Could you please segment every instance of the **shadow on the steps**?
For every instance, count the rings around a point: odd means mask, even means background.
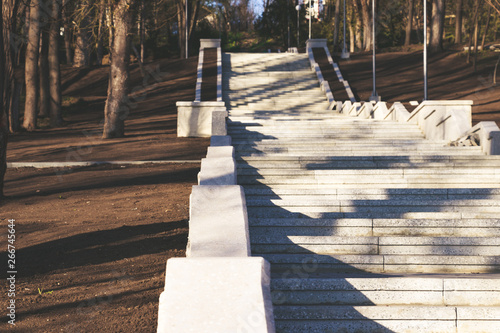
[[[465,267],[473,272],[498,272],[499,259],[487,255],[493,244],[484,243],[482,237],[470,237],[475,226],[469,223],[480,222],[481,207],[466,206],[466,198],[473,200],[491,199],[500,192],[491,188],[479,189],[459,189],[449,188],[445,180],[441,180],[442,188],[390,188],[371,192],[362,188],[352,191],[327,185],[323,187],[324,195],[316,195],[317,203],[307,202],[306,196],[316,191],[315,185],[305,186],[300,192],[261,183],[269,174],[261,175],[261,169],[241,161],[240,168],[253,176],[243,176],[246,184],[256,184],[245,186],[253,255],[262,256],[272,263],[273,287],[272,292],[277,332],[397,332],[403,329],[395,323],[393,309],[389,308],[372,311],[379,303],[378,299],[373,300],[349,282],[349,278],[394,278],[403,276],[407,273],[465,273],[459,267],[469,265],[471,256],[483,256],[479,267]],[[414,314],[408,311],[406,320],[400,324],[415,332],[423,330],[420,315],[418,311]],[[327,169],[332,167],[329,163],[338,159],[332,157],[329,162],[304,165],[304,172]],[[409,157],[403,162],[409,168],[419,168]],[[325,281],[336,279],[341,285],[324,286]],[[284,161],[281,167],[294,170],[293,163]],[[293,184],[298,175],[289,175],[289,184]],[[414,242],[422,232],[424,237],[423,243]],[[419,306],[418,300],[413,303],[405,305]],[[315,211],[315,207],[327,208],[321,211]],[[458,237],[448,241],[447,236]],[[343,170],[339,165],[333,170]],[[439,267],[439,271],[432,271],[434,267]]]
[[[278,137],[257,131],[263,124],[249,122],[230,123],[229,130],[238,159],[238,179],[245,189],[253,255],[265,257],[271,263],[273,279],[273,299],[278,332],[394,332],[403,330],[391,309],[369,312],[380,303],[349,282],[350,278],[374,277],[393,278],[409,273],[461,273],[461,267],[477,272],[497,272],[500,265],[499,256],[490,253],[497,244],[489,243],[486,237],[491,230],[500,236],[498,215],[492,199],[500,197],[500,191],[490,188],[471,190],[454,189],[453,184],[475,176],[457,173],[453,181],[432,174],[418,173],[422,166],[441,167],[450,167],[451,156],[426,155],[425,159],[420,157],[402,156],[331,156],[305,152],[300,156],[287,153],[287,148],[278,146],[272,151],[261,148],[260,144],[278,142]],[[244,91],[244,98],[266,99],[255,95],[279,96],[269,91],[269,87],[255,82],[255,90]],[[404,330],[419,332],[420,314],[409,313]],[[261,110],[255,119],[271,119],[277,112]],[[305,140],[291,130],[285,137],[297,141]],[[304,114],[297,110],[279,112],[280,116]],[[340,285],[324,285],[333,278],[337,279]],[[225,89],[225,102],[231,104],[230,97]],[[470,265],[474,258],[481,258],[476,265]],[[359,170],[346,178],[349,170]],[[387,176],[396,172],[396,179]],[[283,83],[283,89],[293,90]],[[472,231],[484,234],[473,236]],[[311,151],[321,147],[311,146]],[[479,200],[489,200],[479,205]],[[413,147],[409,139],[408,148]],[[351,134],[353,140],[359,137]]]
[[[299,110],[309,109],[317,109],[318,103],[325,103],[324,110],[327,106],[327,101],[326,97],[319,89],[317,81],[309,78],[303,80],[297,77],[285,77],[272,79],[268,76],[263,75],[261,73],[280,71],[287,72],[304,62],[304,58],[292,62],[288,67],[283,68],[279,65],[263,66],[263,70],[248,71],[240,72],[234,72],[239,66],[232,64],[232,54],[224,54],[223,93],[223,98],[228,109],[239,108],[259,108],[259,115],[256,119],[268,119],[269,116],[275,114],[272,110],[266,111],[274,105],[281,108],[287,108],[290,110],[283,112],[279,112],[284,115],[296,115],[300,114]],[[283,98],[283,96],[289,96],[289,105],[285,106],[276,104],[277,98]],[[240,86],[230,83],[230,79],[236,79],[246,80],[243,90]],[[321,92],[322,97],[309,98],[307,97],[311,90],[314,92]],[[237,90],[239,95],[231,97]],[[261,65],[266,62],[260,62],[253,65]],[[261,74],[260,76],[252,76],[252,74]],[[245,64],[246,68],[250,64]],[[306,66],[305,70],[309,70]]]

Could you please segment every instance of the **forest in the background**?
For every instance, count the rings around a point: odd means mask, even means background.
[[[124,137],[125,121],[135,97],[128,89],[129,64],[136,61],[145,75],[142,65],[159,58],[182,58],[197,54],[200,38],[221,38],[224,51],[285,51],[291,47],[303,48],[309,33],[309,5],[316,10],[311,11],[311,38],[326,38],[332,51],[339,51],[344,43],[344,27],[346,32],[346,44],[351,52],[371,51],[373,45],[372,22],[375,21],[376,45],[378,49],[399,50],[423,43],[423,13],[424,1],[406,0],[328,0],[321,3],[286,0],[262,0],[262,12],[256,13],[254,4],[248,0],[228,0],[218,1],[195,0],[0,0],[0,17],[0,176],[5,172],[5,156],[8,133],[37,130],[40,120],[55,128],[63,124],[61,82],[61,66],[71,66],[85,70],[93,66],[109,66],[109,80],[102,124],[102,139]],[[478,51],[497,41],[500,24],[500,0],[427,0],[428,18],[428,42],[430,52],[439,52],[453,46],[467,50],[466,62],[476,66]],[[372,14],[372,3],[376,4],[374,20]],[[186,55],[186,37],[189,47]]]

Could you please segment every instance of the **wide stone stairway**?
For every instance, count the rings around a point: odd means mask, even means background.
[[[244,187],[247,202],[252,254],[266,258],[271,263],[274,312],[277,332],[500,332],[500,157],[484,155],[479,147],[449,147],[446,142],[428,141],[416,124],[380,121],[350,117],[327,110],[328,104],[305,54],[225,54],[224,59],[224,97],[229,110],[228,131],[235,149],[238,166],[238,183]]]

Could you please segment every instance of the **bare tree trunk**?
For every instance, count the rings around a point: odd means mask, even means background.
[[[5,111],[3,94],[4,88],[4,82],[3,78],[5,77],[4,58],[4,51],[3,28],[3,3],[4,2],[0,1],[0,79],[0,145],[0,198],[3,198],[4,178],[5,173],[7,168],[6,161],[6,154],[8,138],[8,132],[7,115]]]
[[[482,39],[481,46],[481,50],[483,50],[484,51],[486,39],[489,30],[491,18],[493,8],[490,6],[488,11],[488,15],[485,28]]]
[[[352,13],[353,9],[351,5],[349,8],[348,14],[347,14],[349,19],[347,25],[348,23],[350,41],[349,45],[349,49],[350,53],[354,53],[355,52],[356,38],[356,34],[354,30],[352,19],[353,17]]]
[[[47,30],[43,29],[41,32],[39,63],[39,92],[40,90],[39,99],[39,106],[38,117],[49,117],[50,113],[50,94],[49,83],[50,85],[49,76],[49,35]],[[45,25],[46,21],[43,21],[42,25]]]
[[[333,46],[334,50],[338,49],[339,36],[340,18],[340,14],[341,2],[340,0],[336,0],[335,7],[334,29],[333,44]]]
[[[466,61],[467,64],[469,64],[472,51],[472,44],[474,39],[475,29],[475,28],[477,24],[479,9],[479,1],[476,1],[476,4],[473,15],[472,14],[471,20],[469,38],[469,46]]]
[[[19,40],[14,37],[14,31],[16,31],[16,25],[17,15],[19,11],[19,0],[0,0],[3,4],[3,39],[5,42],[3,46],[4,48],[4,77],[3,102],[4,111],[7,115],[9,130],[12,133],[17,132],[20,126],[19,121],[19,110],[20,88],[21,84],[15,79],[16,60],[16,56],[20,51],[21,44]]]
[[[177,2],[177,6],[178,28],[178,39],[179,43],[180,55],[181,59],[185,58],[186,56],[185,47],[186,39],[186,35],[185,31],[186,27],[186,23],[185,14],[186,16],[184,1],[188,1],[187,0],[181,1],[183,0],[178,0]]]
[[[359,1],[360,0],[354,0],[353,2],[354,16],[356,20],[356,33],[355,31],[356,37],[356,46],[359,50],[363,50],[364,47],[363,42],[362,34],[363,24],[359,7],[360,6]]]
[[[185,58],[186,54],[185,55],[186,32],[186,28],[188,29],[188,42],[189,42],[192,32],[195,29],[198,15],[200,6],[200,0],[195,0],[193,5],[189,6],[188,2],[188,26],[186,27],[186,22],[185,1],[189,0],[177,0],[178,16],[179,38],[179,45],[181,56],[181,58]]]
[[[141,0],[140,15],[140,58],[139,60],[141,64],[144,63],[145,53],[145,13],[145,0]]]
[[[63,0],[62,15],[64,30],[65,53],[66,55],[66,64],[71,65],[73,60],[72,48],[71,41],[72,40],[71,19],[68,15],[68,4],[69,0]]]
[[[112,60],[112,49],[115,36],[114,21],[114,14],[112,8],[113,8],[112,1],[114,0],[108,0],[108,6],[109,10],[108,12],[107,21],[109,37],[109,61],[111,64]]]
[[[493,84],[496,85],[497,83],[496,79],[498,67],[500,63],[500,54],[497,61],[497,62],[495,66],[494,72],[493,75]]]
[[[478,39],[479,39],[480,29],[479,17],[481,16],[480,13],[483,0],[479,0],[477,1],[478,5],[478,13],[476,17],[474,28],[474,49],[473,68],[475,73],[477,69],[477,58],[479,42]]]
[[[457,44],[461,44],[462,42],[462,36],[463,16],[463,0],[457,0],[456,3],[456,12],[455,33],[455,43]]]
[[[361,0],[361,5],[363,21],[364,51],[368,51],[372,50],[372,14],[371,16],[370,9],[369,0]]]
[[[101,0],[100,2],[98,14],[99,16],[98,31],[97,40],[96,53],[97,61],[97,65],[102,65],[102,60],[104,55],[103,38],[104,34],[105,16],[106,7],[105,0]]]
[[[74,56],[73,66],[79,68],[84,67],[88,67],[90,64],[90,40],[91,36],[90,21],[89,16],[91,12],[90,8],[90,4],[87,2],[82,2],[78,9],[78,15],[77,13],[78,21],[76,35],[76,45],[75,49]]]
[[[409,46],[411,43],[411,37],[413,21],[413,17],[414,5],[415,0],[408,0],[408,15],[407,19],[408,19],[406,28],[405,45],[405,46]]]
[[[132,22],[132,14],[129,8],[135,0],[120,0],[114,11],[114,19],[115,35],[111,52],[113,60],[111,64],[110,73],[110,78],[108,92],[108,96],[105,107],[105,121],[103,134],[103,138],[115,138],[124,136],[124,121],[130,111],[127,102],[127,96],[129,72],[130,38],[130,33]]]
[[[31,0],[29,21],[30,25],[28,35],[28,42],[26,52],[25,77],[26,85],[26,96],[23,126],[27,131],[33,131],[36,129],[37,117],[38,95],[38,84],[39,80],[38,75],[38,63],[40,39],[40,11],[39,0]]]
[[[58,40],[60,28],[59,17],[60,19],[60,11],[59,0],[52,0],[51,17],[49,39],[49,52],[48,56],[49,68],[50,98],[50,120],[51,126],[59,126],[62,124],[61,103],[62,99],[61,92],[61,80],[59,54],[59,44]]]
[[[429,44],[429,50],[432,52],[437,52],[443,50],[443,33],[444,29],[445,9],[445,0],[433,0],[432,5],[431,33],[431,36]]]

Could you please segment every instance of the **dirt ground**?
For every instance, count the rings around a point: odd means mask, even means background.
[[[16,265],[18,272],[16,279],[16,326],[8,331],[26,332],[155,332],[159,297],[165,282],[165,264],[168,258],[184,256],[187,242],[189,195],[199,169],[199,164],[176,164],[172,165],[131,167],[115,166],[69,169],[57,174],[51,169],[8,169],[7,194],[9,198],[2,208],[2,218],[15,219],[16,243]],[[6,316],[2,315],[2,331],[7,328]],[[2,221],[3,235],[7,232],[6,221]],[[6,248],[5,240],[2,236],[2,248]],[[2,299],[6,300],[4,289]]]
[[[101,140],[103,111],[106,94],[108,68],[73,69],[65,68],[63,72],[63,86],[65,99],[64,126],[52,129],[45,126],[46,121],[41,120],[41,129],[31,133],[20,133],[11,136],[7,156],[9,162],[50,161],[123,161],[156,160],[185,161],[181,163],[137,166],[105,166],[65,169],[9,169],[6,175],[5,194],[9,197],[0,204],[1,232],[0,251],[7,264],[7,219],[16,219],[16,327],[8,326],[6,313],[1,316],[0,331],[27,332],[156,332],[159,295],[164,287],[165,264],[168,258],[185,255],[188,227],[188,204],[191,186],[195,184],[200,160],[206,153],[208,139],[180,139],[176,137],[176,101],[194,101],[197,57],[186,60],[163,60],[144,66],[142,75],[137,65],[133,69],[130,82],[134,92],[129,104],[130,114],[126,121],[126,137],[122,139]],[[500,96],[498,89],[485,83],[491,71],[491,59],[482,59],[477,74],[455,54],[446,53],[431,57],[430,98],[475,99],[474,120],[498,119]],[[386,101],[422,100],[421,53],[384,53],[378,56],[378,92]],[[371,92],[371,55],[353,55],[351,60],[339,62],[343,73],[360,99],[367,99]],[[6,309],[6,284],[1,284],[1,308]]]
[[[63,74],[65,102],[64,126],[55,129],[45,128],[41,119],[41,129],[31,133],[20,133],[11,136],[8,151],[8,162],[49,161],[99,161],[178,160],[190,162],[139,166],[105,166],[65,169],[7,169],[5,191],[7,198],[0,205],[1,230],[0,251],[5,261],[3,272],[7,272],[7,220],[15,218],[16,246],[16,327],[7,324],[7,312],[1,315],[0,331],[27,332],[156,332],[158,300],[165,284],[165,264],[168,258],[184,256],[187,242],[189,197],[200,166],[198,161],[206,154],[209,139],[180,139],[176,137],[176,100],[194,100],[197,58],[187,60],[164,60],[144,67],[144,80],[138,67],[132,71],[131,87],[135,87],[137,103],[131,98],[129,116],[126,122],[126,135],[124,139],[101,140],[102,120],[106,89],[107,67],[78,70],[66,68]],[[7,286],[4,282],[1,286],[1,307],[6,310]]]
[[[466,64],[465,54],[451,51],[429,56],[429,66],[428,91],[430,100],[473,100],[473,122],[489,120],[496,121],[500,126],[500,75],[497,75],[497,86],[492,86],[492,76],[499,53],[489,52],[478,57],[477,73],[473,69],[472,64]],[[424,92],[423,69],[423,55],[421,50],[410,52],[398,52],[377,54],[377,91],[384,101],[391,102],[397,102],[422,101]],[[353,54],[349,60],[337,60],[344,77],[349,83],[358,100],[368,100],[373,91],[372,76],[372,54]]]

